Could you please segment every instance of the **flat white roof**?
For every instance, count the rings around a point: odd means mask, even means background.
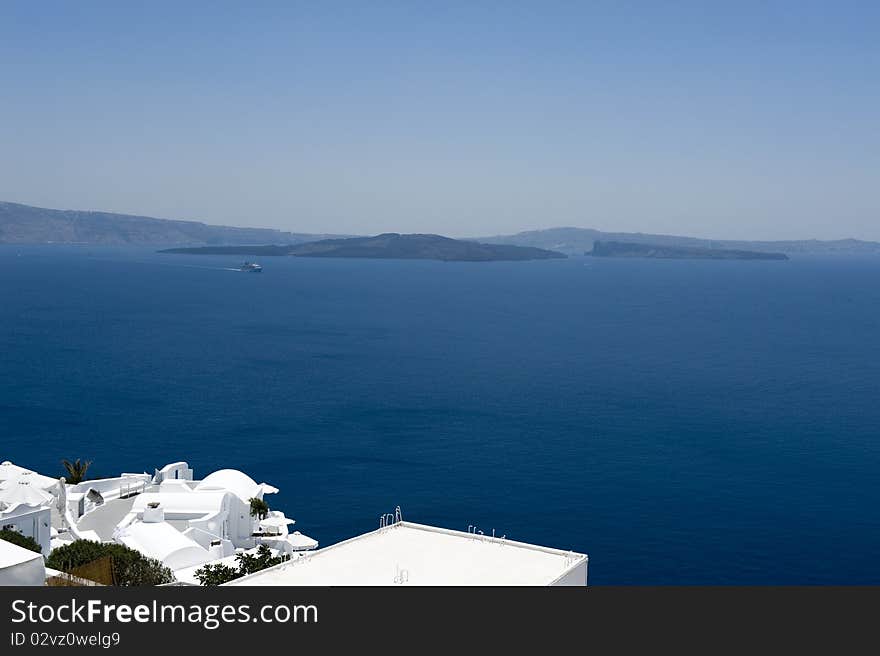
[[[313,552],[305,553],[303,557],[233,581],[229,585],[300,586],[381,586],[399,583],[426,586],[459,585],[549,585],[577,567],[586,564],[586,555],[502,539],[405,522],[398,523]]]
[[[42,558],[42,554],[19,546],[11,542],[4,540],[0,540],[0,569],[11,567],[40,558]]]
[[[43,557],[40,553],[31,551],[4,540],[0,540],[0,586],[44,586],[46,575]]]
[[[231,493],[222,490],[194,491],[183,492],[146,492],[135,497],[131,508],[131,512],[143,513],[149,503],[158,502],[167,516],[191,515],[196,516],[219,512],[228,507],[226,498],[228,494],[232,498]]]

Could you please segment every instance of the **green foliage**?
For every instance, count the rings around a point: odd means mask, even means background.
[[[67,472],[67,476],[65,477],[66,483],[74,485],[86,480],[86,472],[93,461],[82,461],[78,458],[72,462],[66,459],[61,461]]]
[[[250,498],[250,512],[251,516],[257,517],[261,520],[266,518],[269,511],[269,506],[264,500],[257,498]]]
[[[195,571],[194,575],[203,586],[217,586],[228,582],[240,577],[239,571],[233,567],[220,563],[215,564],[207,564]]]
[[[236,559],[238,563],[240,576],[244,576],[267,568],[281,563],[283,558],[279,556],[273,557],[271,551],[267,545],[263,544],[258,549],[256,554],[241,553],[237,555]]]
[[[138,551],[120,544],[110,543],[102,543],[86,540],[78,540],[52,550],[45,564],[51,568],[67,572],[107,556],[111,557],[114,581],[117,586],[148,586],[170,583],[175,580],[171,571],[159,561],[145,556]]]
[[[0,539],[10,542],[24,548],[38,553],[42,553],[42,547],[32,537],[23,535],[17,531],[11,530],[0,530]]]
[[[241,577],[251,574],[281,563],[285,560],[283,556],[273,556],[269,547],[263,543],[257,550],[256,554],[241,553],[237,554],[236,558],[238,569],[220,563],[214,564],[208,564],[197,570],[194,574],[203,586],[220,585]]]

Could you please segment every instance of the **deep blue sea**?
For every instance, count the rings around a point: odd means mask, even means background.
[[[0,246],[0,458],[60,476],[60,458],[91,458],[94,476],[148,470],[184,459],[201,475],[231,466],[282,489],[268,501],[297,520],[297,528],[327,544],[377,527],[379,515],[401,505],[405,519],[464,530],[472,523],[489,533],[590,554],[590,584],[880,584],[880,259],[796,258],[788,262],[613,260],[583,258],[525,263],[449,263],[422,261],[264,258],[262,275],[225,270],[240,263],[236,257],[165,255],[141,249]]]

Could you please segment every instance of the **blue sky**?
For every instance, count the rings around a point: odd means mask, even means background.
[[[7,2],[0,5],[0,199],[58,208],[96,209],[314,232],[435,232],[457,236],[476,236],[563,225],[727,238],[880,238],[880,2],[399,2],[225,3]]]

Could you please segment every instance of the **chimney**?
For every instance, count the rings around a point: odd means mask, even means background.
[[[145,508],[143,514],[143,523],[157,523],[164,522],[164,509],[161,507],[159,502],[149,502]]]

